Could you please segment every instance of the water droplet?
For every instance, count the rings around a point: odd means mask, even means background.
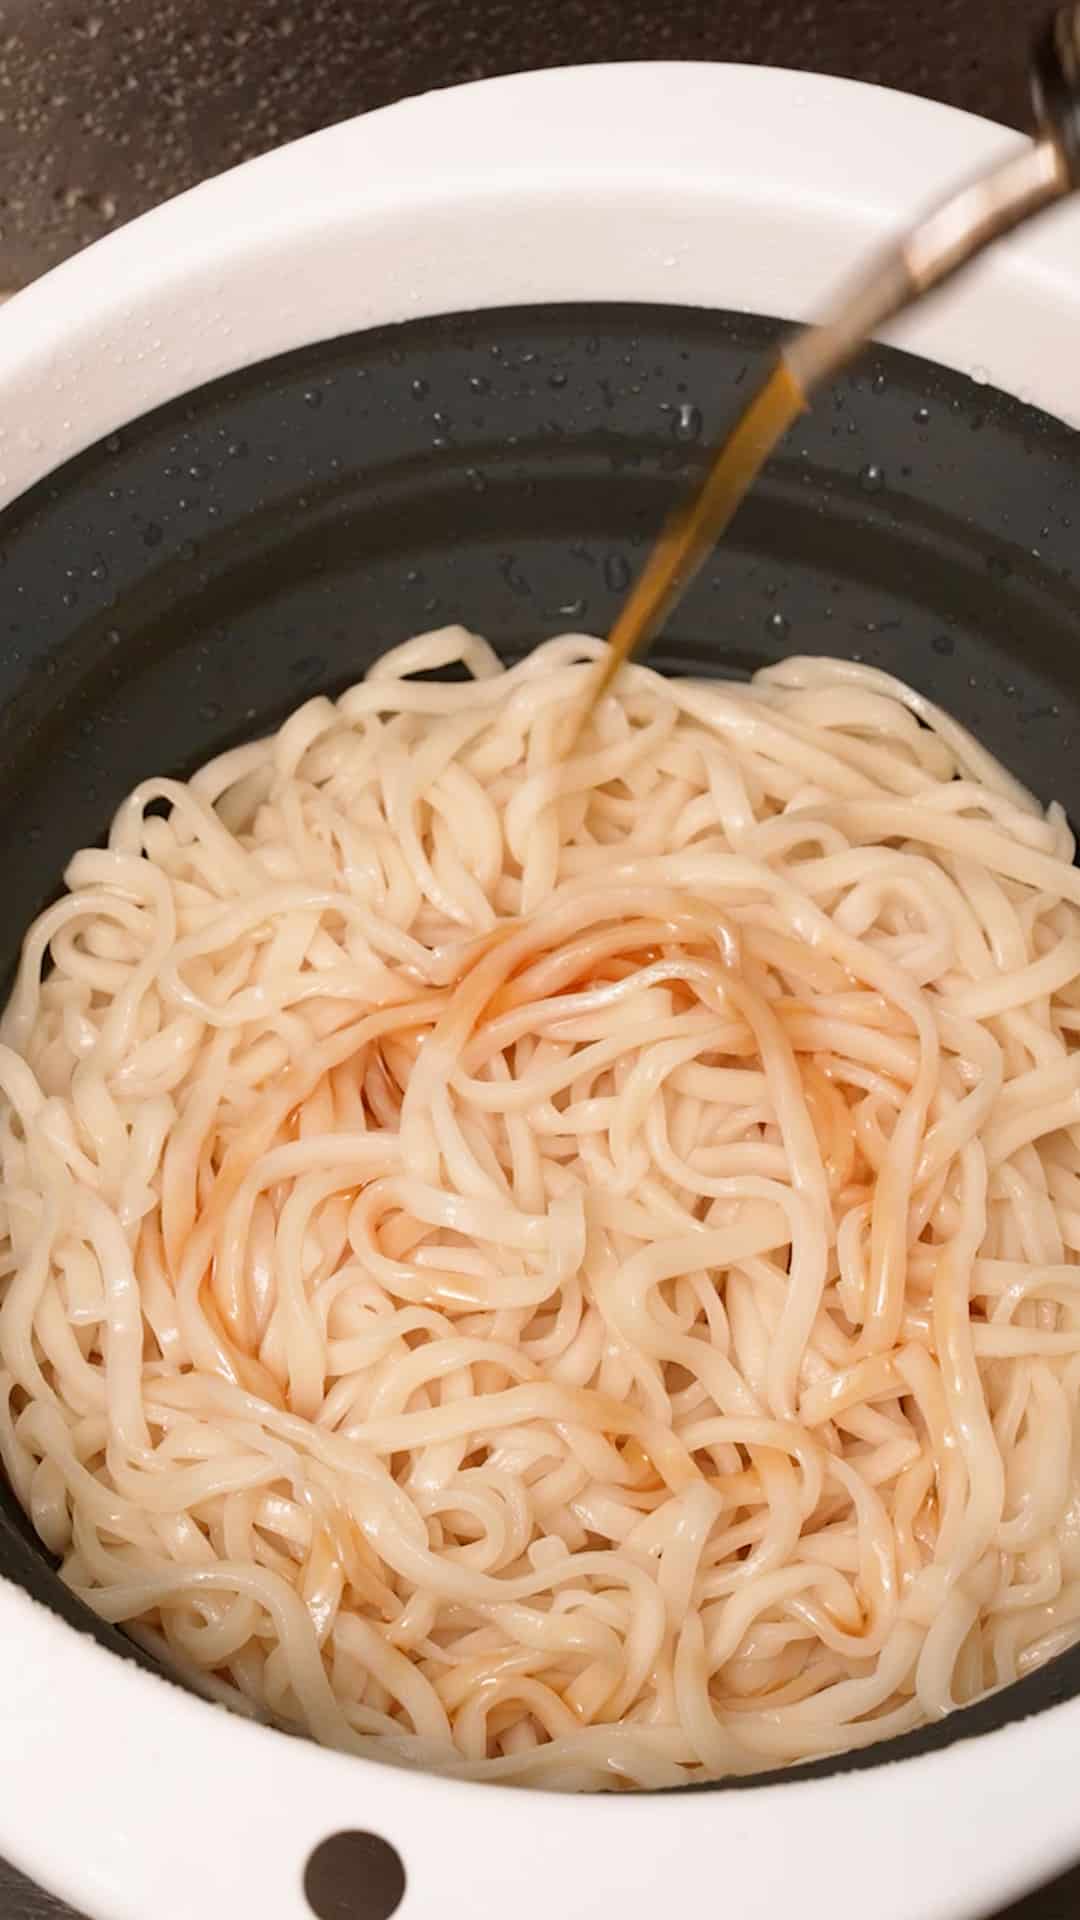
[[[107,644],[114,647],[120,644],[122,637],[120,630],[115,628],[111,628],[107,630],[105,637]]]
[[[631,568],[624,556],[617,554],[608,554],[603,563],[603,575],[606,587],[613,593],[623,593],[629,585],[631,578]]]
[[[878,394],[882,393],[887,387],[887,378],[884,372],[879,371],[874,376],[871,383],[871,389],[873,393]]]
[[[187,470],[189,477],[197,481],[201,481],[207,479],[210,474],[210,469],[206,464],[199,462],[195,462],[188,466]]]
[[[568,383],[568,377],[567,373],[561,370],[555,370],[548,377],[548,386],[556,391],[565,388]]]
[[[108,576],[108,568],[103,556],[97,555],[90,567],[89,574],[91,579],[98,582],[104,581]]]
[[[477,395],[485,395],[491,391],[491,382],[484,376],[475,374],[469,377],[468,384],[471,391]]]
[[[74,608],[78,603],[79,597],[78,592],[73,589],[67,589],[61,594],[62,602],[65,607]]]
[[[885,484],[885,474],[883,468],[875,463],[870,463],[861,470],[859,476],[859,483],[864,492],[873,493],[881,491]]]
[[[779,611],[773,611],[766,616],[765,627],[773,636],[782,636],[787,634],[789,630],[789,623],[785,616]]]
[[[930,416],[929,410],[926,406],[921,406],[914,411],[912,418],[914,422],[919,425],[925,425],[929,422]]]
[[[429,392],[429,384],[424,378],[414,378],[410,384],[410,390],[412,394],[416,399],[421,400],[426,397]]]
[[[476,469],[471,467],[466,469],[465,476],[472,490],[477,493],[484,493],[487,484],[483,474]]]
[[[700,409],[695,405],[684,402],[679,405],[674,413],[671,424],[671,431],[674,438],[682,442],[690,443],[699,440],[703,429],[703,419]]]
[[[558,606],[558,614],[562,617],[575,620],[583,617],[587,607],[587,602],[583,596],[573,599]]]
[[[498,564],[499,572],[506,583],[513,591],[523,597],[529,596],[531,590],[529,584],[517,563],[514,555],[501,555]]]
[[[242,458],[248,453],[248,443],[242,439],[233,439],[226,445],[226,453],[228,458]]]

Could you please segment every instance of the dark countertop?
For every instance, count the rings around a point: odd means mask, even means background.
[[[848,75],[927,95],[1018,126],[1026,120],[1025,50],[1030,29],[1046,12],[1046,0],[900,0],[595,0],[326,0],[92,0],[0,0],[0,287],[18,286],[127,218],[233,163],[343,117],[434,87],[519,69],[622,59],[679,58],[759,62]],[[0,1920],[84,1920],[36,1888],[0,1861]],[[1080,1911],[1080,1867],[998,1915],[995,1920],[1072,1920]]]

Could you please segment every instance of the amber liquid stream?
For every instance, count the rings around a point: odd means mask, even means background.
[[[719,450],[699,491],[671,515],[611,629],[608,648],[582,702],[576,735],[624,662],[651,641],[728,525],[767,458],[806,403],[802,385],[782,356],[761,388],[750,401]]]

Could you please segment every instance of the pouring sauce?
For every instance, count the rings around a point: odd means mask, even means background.
[[[672,513],[618,614],[609,636],[609,646],[584,699],[578,725],[583,725],[619,670],[631,655],[649,644],[727,526],[775,446],[808,402],[803,386],[786,357],[782,354],[764,383],[752,397],[722,445],[702,486]]]

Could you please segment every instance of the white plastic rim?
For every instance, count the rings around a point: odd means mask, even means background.
[[[546,301],[650,301],[806,317],[859,255],[952,181],[1016,144],[1018,136],[940,106],[849,82],[780,71],[701,65],[637,65],[521,75],[424,97],[314,135],[166,204],[52,272],[0,311],[0,505],[94,440],[167,399],[269,355],[360,328],[440,313]],[[368,1828],[398,1847],[408,1876],[401,1920],[593,1920],[611,1910],[628,1920],[694,1911],[705,1896],[744,1920],[771,1920],[797,1905],[801,1919],[970,1920],[1065,1866],[1077,1844],[1075,1769],[1080,1700],[934,1753],[811,1781],[678,1796],[574,1798],[455,1783],[329,1753],[222,1713],[100,1648],[0,1579],[5,1755],[0,1851],[96,1920],[310,1919],[301,1880],[309,1850],[339,1828]],[[906,346],[1080,423],[1080,212],[1060,210],[891,337]]]
[[[112,234],[18,295],[0,314],[0,505],[103,433],[199,383],[275,353],[351,330],[443,312],[559,300],[646,300],[806,317],[861,255],[947,185],[1020,143],[1020,136],[940,105],[856,83],[777,70],[686,64],[636,64],[528,74],[427,95],[316,134],[199,187]],[[890,338],[1080,424],[1080,210],[1059,208]]]

